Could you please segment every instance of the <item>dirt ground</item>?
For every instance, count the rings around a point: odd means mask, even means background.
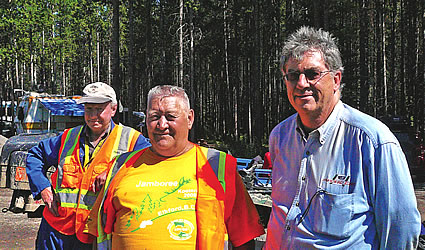
[[[0,207],[2,211],[0,214],[0,249],[34,249],[35,242],[36,236],[41,219],[42,218],[28,218],[26,214],[15,214],[11,212],[7,211],[7,209],[9,206],[12,193],[11,189],[0,189]]]
[[[10,201],[12,193],[11,189],[0,189],[0,208],[3,210],[0,214],[0,249],[34,249],[35,240],[41,218],[28,218],[27,214],[17,214],[7,211]],[[425,182],[415,182],[415,191],[418,204],[418,208],[421,214],[422,220],[423,222],[425,219]],[[257,249],[261,249],[262,242],[256,242]],[[264,237],[260,240],[263,241]]]

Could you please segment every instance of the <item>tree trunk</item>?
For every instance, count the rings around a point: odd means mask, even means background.
[[[133,4],[133,0],[128,0],[128,15],[129,29],[128,40],[128,63],[129,85],[128,92],[129,96],[128,105],[128,109],[129,125],[133,127],[137,125],[134,118],[133,112],[135,108],[136,88],[135,84],[136,80],[134,68],[135,68],[134,47],[134,25]]]
[[[119,43],[119,0],[112,0],[112,7],[113,11],[112,22],[112,61],[113,59],[112,66],[112,86],[116,93],[117,97],[117,101],[120,102],[120,92],[121,88],[120,75],[120,66]],[[113,120],[117,123],[120,121],[119,113],[118,111]]]
[[[417,82],[418,88],[417,95],[417,101],[418,113],[417,111],[418,123],[417,130],[421,134],[421,138],[425,137],[424,136],[424,122],[425,102],[424,98],[425,92],[424,87],[425,89],[425,78],[424,80],[425,74],[425,43],[424,39],[425,27],[424,28],[425,22],[425,16],[420,13],[425,13],[425,8],[424,4],[419,4],[418,29],[418,68],[417,72],[418,78]]]
[[[183,57],[183,50],[184,46],[183,35],[183,21],[184,15],[183,17],[184,11],[184,0],[180,0],[179,13],[179,54],[178,81],[178,85],[182,87],[184,87],[184,81],[183,83],[184,75],[183,77],[184,72],[183,67],[184,67],[183,62],[184,64]]]
[[[195,91],[194,80],[195,76],[194,67],[194,52],[195,54],[194,45],[194,25],[195,25],[193,21],[193,7],[189,8],[189,19],[190,27],[189,25],[190,33],[190,62],[189,83],[189,94],[190,102],[192,106],[192,109],[195,109]],[[195,127],[194,129],[195,123],[190,131],[189,137],[190,141],[195,142]]]
[[[360,65],[359,69],[360,75],[360,99],[359,103],[364,104],[359,108],[365,112],[368,106],[369,86],[369,82],[368,66],[367,68],[368,62],[367,48],[368,42],[368,17],[367,12],[368,4],[368,0],[362,0],[362,4],[360,10],[359,8],[360,14],[360,35],[359,39],[360,43],[360,59],[359,61]]]

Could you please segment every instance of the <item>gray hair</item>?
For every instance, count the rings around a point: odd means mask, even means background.
[[[150,90],[148,94],[147,106],[148,110],[153,98],[158,96],[162,97],[166,97],[175,96],[180,97],[187,106],[188,110],[190,109],[190,104],[189,99],[184,89],[180,87],[171,85],[159,85],[154,87]]]
[[[337,46],[337,40],[328,32],[321,29],[316,29],[311,27],[303,26],[289,36],[289,37],[285,42],[284,46],[282,50],[281,64],[280,66],[283,71],[285,66],[285,65],[290,58],[293,58],[297,60],[302,60],[304,53],[310,51],[318,51],[322,54],[325,64],[329,70],[334,71],[339,71],[343,72],[343,67],[342,63],[341,54]]]

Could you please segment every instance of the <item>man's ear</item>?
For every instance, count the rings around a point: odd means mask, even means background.
[[[117,111],[118,104],[115,104],[111,103],[110,106],[111,104],[111,108],[112,112],[111,117],[114,117]]]
[[[194,110],[192,109],[190,109],[188,113],[188,129],[190,130],[192,128],[194,120]]]
[[[334,92],[335,92],[339,89],[340,89],[341,82],[342,78],[342,72],[338,70],[334,74]]]

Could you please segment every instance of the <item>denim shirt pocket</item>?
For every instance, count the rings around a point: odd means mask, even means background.
[[[311,201],[311,206],[309,214],[307,215],[306,219],[311,226],[314,232],[332,237],[341,239],[349,237],[352,229],[351,224],[354,214],[354,194],[334,194],[327,192],[322,192]]]

